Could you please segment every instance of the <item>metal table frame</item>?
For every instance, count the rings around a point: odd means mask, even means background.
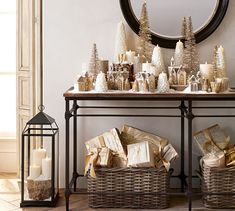
[[[66,210],[69,210],[69,198],[71,194],[91,194],[91,193],[77,190],[77,180],[84,175],[78,173],[77,166],[77,119],[79,117],[155,117],[176,118],[180,118],[181,125],[180,129],[181,137],[181,150],[180,174],[172,176],[180,179],[181,183],[181,191],[172,193],[131,193],[138,195],[146,194],[155,195],[185,195],[188,199],[188,210],[192,210],[192,198],[196,195],[209,195],[216,194],[214,195],[235,194],[235,193],[209,193],[193,192],[192,187],[192,179],[194,178],[192,170],[192,140],[193,142],[192,133],[192,126],[194,118],[203,118],[216,117],[220,118],[235,117],[235,115],[195,115],[193,112],[194,109],[235,109],[235,107],[221,106],[216,106],[198,107],[193,106],[193,102],[200,101],[235,101],[235,93],[217,94],[185,94],[181,93],[173,94],[161,94],[149,93],[145,94],[127,93],[84,93],[77,93],[73,92],[73,87],[64,93],[65,101],[65,145],[66,143],[65,152],[65,188]],[[178,102],[179,106],[174,107],[169,106],[165,107],[156,106],[105,106],[82,106],[78,105],[78,101],[101,101],[105,103],[113,101],[126,102],[134,101],[139,102],[154,101],[159,101],[163,102],[170,101]],[[124,110],[130,109],[141,110],[179,110],[179,115],[160,114],[133,114],[93,113],[82,113],[82,111],[87,109],[100,110],[109,109],[113,110],[117,109]],[[186,176],[184,169],[185,165],[184,159],[185,136],[185,119],[187,119],[188,133],[188,171]],[[69,169],[70,159],[70,144],[73,143],[73,171],[72,178],[70,181],[70,173]],[[70,135],[70,121],[71,117],[73,121],[72,127],[73,125],[72,139]],[[110,194],[111,193],[97,192],[92,194]],[[126,192],[121,194],[127,194]]]

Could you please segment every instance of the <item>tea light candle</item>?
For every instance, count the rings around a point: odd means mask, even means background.
[[[46,150],[44,149],[38,148],[40,149],[33,149],[32,152],[32,158],[33,164],[41,167],[42,165],[42,159],[46,157]]]
[[[214,80],[214,71],[213,66],[212,64],[208,64],[207,62],[204,64],[200,64],[200,70],[202,77],[209,80],[209,82],[210,82]]]
[[[148,63],[148,60],[147,62],[142,64],[142,71],[145,72],[149,73],[150,71],[151,63]]]
[[[51,165],[52,161],[51,158],[45,157],[47,158],[42,159],[42,174],[44,178],[51,178]]]
[[[41,167],[37,165],[32,165],[30,166],[30,170],[29,179],[30,179],[34,180],[40,176],[41,172]]]
[[[129,63],[134,63],[135,51],[132,51],[130,50],[126,52],[127,60]]]

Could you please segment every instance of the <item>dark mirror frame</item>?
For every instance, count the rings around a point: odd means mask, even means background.
[[[199,31],[195,34],[196,42],[197,43],[198,43],[204,40],[208,37],[215,31],[222,21],[226,13],[228,7],[229,1],[230,0],[219,0],[219,4],[214,16],[213,17],[209,23],[203,29]],[[126,21],[133,31],[138,35],[139,31],[139,21],[137,20],[135,15],[131,6],[130,0],[119,0],[122,12]],[[152,40],[152,44],[157,45],[157,44],[162,47],[167,48],[175,48],[176,44],[176,42],[180,39],[174,38],[169,38],[161,36],[151,31]]]

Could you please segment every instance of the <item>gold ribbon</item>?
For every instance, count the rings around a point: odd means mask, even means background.
[[[86,156],[85,163],[85,169],[84,176],[88,175],[89,174],[92,178],[96,178],[95,167],[97,166],[101,166],[104,164],[101,164],[102,156],[104,156],[104,154],[102,154],[102,149],[108,149],[105,154],[105,156],[108,156],[107,161],[107,167],[109,167],[111,163],[112,155],[112,151],[110,149],[106,148],[94,148],[92,149],[91,149],[89,154]]]
[[[98,149],[93,149],[92,152],[91,152],[86,156],[85,161],[85,169],[84,176],[88,175],[88,172],[92,178],[96,178],[95,167],[96,161],[97,163],[98,156],[99,154]]]

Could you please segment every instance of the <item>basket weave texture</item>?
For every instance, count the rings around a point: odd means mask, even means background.
[[[202,171],[202,191],[206,193],[230,193],[235,192],[235,167],[227,168],[211,168],[204,165],[203,164]],[[204,195],[203,199],[204,205],[205,207],[212,208],[235,208],[235,195]]]
[[[89,206],[93,208],[144,208],[161,209],[169,207],[169,195],[149,195],[148,193],[157,193],[155,192],[167,193],[169,190],[169,181],[170,177],[168,172],[163,168],[159,169],[153,168],[103,168],[99,169],[96,169],[97,178],[95,179],[88,176],[88,192],[93,192],[89,196]],[[131,195],[130,192],[139,193],[147,193],[142,195]],[[96,192],[99,192],[99,194],[93,194]],[[106,194],[103,192],[109,192]],[[129,192],[124,194],[123,192]],[[101,192],[105,194],[100,194]]]

